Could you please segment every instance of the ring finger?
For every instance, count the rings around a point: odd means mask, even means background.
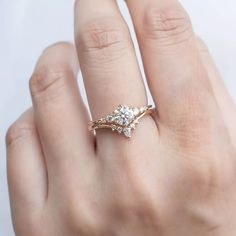
[[[141,106],[147,104],[147,98],[145,89],[136,58],[132,42],[127,25],[125,23],[117,7],[116,1],[104,0],[99,1],[99,7],[96,5],[94,0],[81,0],[76,3],[75,12],[76,42],[79,59],[86,89],[91,112],[94,120],[103,117],[107,114],[111,113],[119,104],[125,104],[129,106]],[[142,136],[138,134],[144,135],[155,132],[155,123],[150,117],[146,117],[135,132],[133,140],[137,139]],[[119,135],[114,135],[110,132],[106,132],[99,130],[98,135],[98,141],[105,145],[110,144],[118,143],[118,145],[125,142],[123,137]]]

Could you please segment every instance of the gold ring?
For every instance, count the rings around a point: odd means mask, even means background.
[[[153,109],[152,105],[139,107],[135,107],[131,108],[125,105],[119,105],[112,113],[103,118],[93,121],[92,120],[89,124],[89,130],[92,131],[99,129],[107,128],[117,132],[124,135],[125,137],[130,138],[131,138],[131,131],[134,130],[142,117],[153,112],[154,108]]]

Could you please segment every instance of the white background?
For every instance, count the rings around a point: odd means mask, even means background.
[[[73,40],[73,0],[39,0],[35,1],[29,0],[0,0],[0,236],[13,236],[10,215],[6,179],[5,156],[4,138],[7,127],[19,116],[21,112],[28,108],[31,104],[28,88],[28,80],[37,58],[45,47],[54,42],[64,40]],[[182,2],[190,14],[195,30],[207,43],[229,90],[236,102],[236,67],[235,63],[236,51],[236,13],[235,15],[236,4],[236,0],[182,0]],[[130,22],[123,0],[119,5],[126,18]],[[94,0],[95,4],[100,2],[98,0]]]

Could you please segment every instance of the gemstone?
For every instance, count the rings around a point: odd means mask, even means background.
[[[112,125],[111,127],[113,132],[114,131],[116,130],[116,125]]]
[[[134,113],[132,109],[127,106],[121,105],[119,105],[115,113],[114,118],[115,122],[120,125],[125,126],[129,125],[133,120],[135,116],[134,117]]]
[[[122,129],[123,131],[122,127],[117,127],[117,131],[120,133],[122,133]]]
[[[139,109],[137,108],[133,108],[133,112],[136,117],[139,113]]]
[[[106,119],[108,122],[112,122],[113,120],[113,116],[109,115],[108,115]]]
[[[117,124],[122,125],[123,125],[123,118],[119,116],[117,116],[115,120]]]
[[[123,133],[126,137],[130,138],[131,136],[131,128],[125,128],[123,129]]]

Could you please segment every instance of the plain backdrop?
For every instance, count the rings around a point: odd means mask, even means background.
[[[0,236],[14,236],[13,232],[10,217],[8,194],[6,179],[6,173],[5,148],[4,141],[7,128],[24,110],[31,106],[30,96],[28,90],[28,81],[37,58],[45,47],[57,41],[66,40],[73,41],[73,0],[0,0]],[[236,66],[235,62],[236,52],[236,13],[235,15],[236,4],[236,0],[182,0],[183,4],[191,16],[196,33],[206,41],[223,78],[231,94],[236,102]],[[123,1],[119,2],[121,10],[130,25],[130,20],[127,10]],[[94,0],[94,3],[99,5],[99,0]],[[82,83],[81,75],[78,82]],[[83,89],[83,97],[86,97]],[[131,35],[134,37],[133,30]]]

